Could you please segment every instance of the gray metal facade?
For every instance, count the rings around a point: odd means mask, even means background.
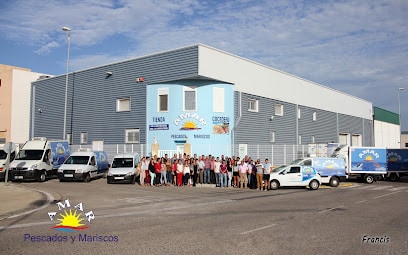
[[[235,139],[234,144],[294,144],[329,143],[338,142],[338,137],[340,133],[348,133],[352,135],[362,135],[363,146],[372,146],[372,133],[371,120],[367,120],[360,118],[312,108],[300,105],[293,104],[269,98],[243,93],[235,91],[235,107],[236,125],[234,129]],[[257,99],[259,103],[259,112],[254,112],[248,111],[248,99]],[[283,104],[283,116],[275,115],[275,104]],[[271,143],[270,138],[270,132],[275,132],[275,141]],[[316,119],[312,118],[315,113]],[[298,140],[300,135],[301,141]]]
[[[95,140],[103,140],[105,144],[125,144],[125,129],[140,128],[140,143],[145,145],[147,132],[146,127],[146,88],[147,84],[168,83],[179,80],[209,79],[213,77],[198,77],[199,53],[198,45],[180,49],[75,72],[69,74],[67,109],[67,133],[72,133],[73,144],[80,144],[80,134],[85,131],[88,136],[88,144]],[[363,138],[363,145],[368,146],[372,144],[372,129],[370,121],[364,119],[280,101],[273,99],[274,95],[260,96],[234,91],[235,126],[233,130],[234,134],[234,144],[298,144],[298,139],[301,135],[301,144],[308,144],[313,142],[312,135],[315,143],[337,142],[339,133],[361,134]],[[66,75],[62,75],[33,82],[31,112],[30,137],[37,136],[43,136],[52,139],[63,139],[64,100]],[[130,112],[116,112],[116,101],[121,98],[130,98],[131,104]],[[248,112],[248,98],[257,99],[259,103],[259,112]],[[275,104],[282,104],[284,115],[280,116],[275,115]],[[275,132],[275,142],[271,143],[270,138],[270,132]],[[135,82],[138,77],[145,77],[144,82]],[[298,119],[298,108],[301,112]],[[316,120],[312,117],[315,112]],[[113,75],[106,75],[109,71]]]
[[[94,140],[103,140],[105,144],[125,143],[125,129],[140,128],[140,143],[146,143],[146,85],[156,83],[178,80],[196,78],[198,74],[198,46],[193,46],[177,50],[107,65],[86,70],[70,73],[69,78],[67,108],[67,133],[73,133],[73,144],[80,144],[80,133],[84,132],[88,133],[88,143]],[[31,137],[43,136],[52,139],[63,139],[64,98],[65,92],[65,75],[58,76],[34,82],[33,87],[31,111],[32,115],[31,122]],[[131,110],[127,112],[116,112],[116,99],[131,97]],[[145,77],[144,82],[136,82],[136,78]],[[106,75],[109,71],[113,75]]]

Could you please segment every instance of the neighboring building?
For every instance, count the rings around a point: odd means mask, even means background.
[[[373,115],[374,123],[374,146],[379,147],[396,148],[400,148],[400,141],[401,137],[400,132],[400,128],[399,115],[395,113],[376,107],[374,107],[374,117]]]
[[[0,143],[10,142],[19,143],[23,143],[29,139],[30,106],[31,83],[45,75],[39,73],[31,72],[31,70],[26,68],[22,68],[0,64]]]
[[[373,103],[222,51],[199,44],[191,46],[75,72],[69,74],[66,129],[68,139],[75,145],[88,145],[95,141],[101,141],[105,144],[153,144],[156,140],[161,150],[182,151],[185,143],[191,144],[191,153],[221,155],[239,155],[244,150],[260,150],[260,146],[267,148],[267,155],[273,154],[269,148],[273,145],[291,144],[295,146],[322,143],[345,143],[360,146],[370,146],[374,144],[372,119],[373,113]],[[45,136],[51,138],[63,138],[65,82],[66,76],[62,75],[33,82],[31,121],[31,136]],[[41,113],[36,109],[42,109]]]
[[[402,131],[401,134],[401,148],[408,148],[408,131]]]

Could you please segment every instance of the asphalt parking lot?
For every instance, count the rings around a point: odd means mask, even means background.
[[[408,233],[407,206],[408,184],[405,179],[400,182],[377,182],[371,185],[360,183],[343,183],[339,188],[323,187],[316,191],[299,188],[289,188],[266,192],[228,188],[192,187],[143,187],[136,185],[107,185],[105,179],[94,180],[89,183],[73,182],[61,183],[54,179],[43,183],[12,183],[19,188],[41,191],[50,203],[44,207],[26,214],[20,212],[0,220],[0,237],[2,241],[0,248],[0,254],[96,254],[188,254],[324,254],[403,254],[408,252]],[[86,228],[73,233],[58,231],[56,227],[75,213],[82,213],[79,217]],[[50,216],[54,211],[55,217]]]

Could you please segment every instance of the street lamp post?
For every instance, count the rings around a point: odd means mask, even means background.
[[[400,92],[404,90],[404,88],[400,88],[402,87],[398,88],[398,106],[399,122],[400,127],[399,140],[400,148],[402,147],[401,144],[401,127],[402,125],[401,120],[401,116],[400,101]]]
[[[67,32],[67,40],[68,48],[67,53],[66,72],[65,92],[64,109],[64,115],[63,134],[63,138],[65,141],[66,137],[66,127],[67,109],[67,102],[68,84],[68,78],[69,68],[70,50],[70,33],[71,29],[68,27],[62,27],[63,32]]]

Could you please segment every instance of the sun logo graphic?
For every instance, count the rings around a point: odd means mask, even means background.
[[[62,202],[57,202],[56,204],[58,208],[58,212],[48,212],[48,217],[49,215],[51,221],[54,221],[58,213],[59,217],[56,219],[60,222],[51,228],[58,231],[67,232],[75,232],[83,230],[90,228],[91,227],[84,224],[86,218],[89,223],[96,218],[92,210],[85,213],[84,212],[83,204],[82,202],[76,205],[71,208],[71,205],[69,199],[67,199]],[[84,213],[84,217],[83,214]]]
[[[180,129],[181,130],[198,130],[200,129],[194,121],[185,121]]]
[[[367,161],[373,161],[373,157],[371,155],[367,155],[364,160]]]

